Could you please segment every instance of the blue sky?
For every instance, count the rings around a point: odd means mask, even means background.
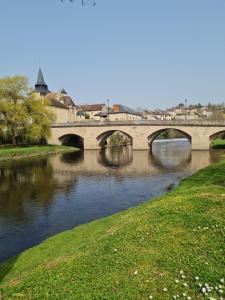
[[[75,0],[73,4],[66,0],[62,3],[58,0],[0,0],[0,76],[23,74],[28,76],[32,85],[35,83],[38,67],[40,62],[46,81],[52,91],[56,91],[64,87],[77,103],[98,103],[105,102],[108,97],[111,103],[120,103],[135,108],[139,106],[145,108],[165,108],[188,99],[189,103],[196,103],[221,102],[225,101],[225,0],[96,0],[97,5],[83,7]]]

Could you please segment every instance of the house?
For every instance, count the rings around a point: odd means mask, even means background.
[[[206,118],[211,118],[213,115],[212,109],[211,111],[207,106],[204,107],[202,107],[201,110],[202,115]]]
[[[41,70],[39,67],[38,74],[37,83],[35,84],[35,88],[33,92],[31,93],[37,97],[48,99],[50,108],[54,113],[56,117],[55,123],[64,123],[78,121],[83,120],[86,118],[82,115],[81,115],[77,113],[81,110],[79,108],[74,102],[64,89],[58,92],[52,92],[48,89],[48,85],[45,83],[43,75]]]
[[[190,105],[186,107],[182,104],[182,103],[177,106],[166,110],[172,115],[174,119],[181,120],[194,120],[210,118],[212,115],[213,114],[211,110],[209,110],[207,106],[203,107],[200,105]]]
[[[69,96],[65,90],[66,89],[62,89],[61,91],[54,93],[52,93],[52,92],[45,95],[45,98],[49,99],[51,103],[55,103],[56,105],[56,102],[53,102],[54,100],[62,104],[68,109],[67,116],[66,122],[72,122],[76,121],[80,119],[77,114],[79,110],[79,107],[76,105],[75,104],[71,97]],[[60,121],[59,123],[61,123]]]
[[[114,104],[112,108],[109,109],[107,113],[103,113],[103,112],[95,114],[95,116],[94,116],[96,120],[106,120],[106,119],[110,121],[117,121],[136,120],[140,120],[142,119],[142,115],[134,110],[123,105],[119,104]]]
[[[167,111],[164,111],[159,109],[157,110],[148,111],[148,110],[144,112],[144,118],[150,120],[171,120],[173,118],[172,114]]]
[[[142,119],[142,115],[134,110],[130,108],[120,104],[114,104],[111,111],[108,114],[108,118],[110,121],[125,120],[140,120]]]
[[[108,109],[106,104],[84,104],[86,105],[81,105],[79,106],[82,111],[86,113],[89,117],[89,119],[96,119],[95,116],[96,115],[102,113],[107,113]]]

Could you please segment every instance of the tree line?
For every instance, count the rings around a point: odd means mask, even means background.
[[[0,78],[0,144],[8,143],[15,146],[19,144],[27,145],[28,144],[36,144],[45,142],[51,133],[51,124],[55,119],[54,113],[50,111],[48,99],[37,97],[29,87],[28,78],[24,76],[14,76],[12,77],[8,77]]]

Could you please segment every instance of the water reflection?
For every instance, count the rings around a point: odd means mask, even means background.
[[[133,158],[133,154],[132,147],[128,146],[121,146],[119,147],[114,147],[103,149],[100,152],[98,158],[98,163],[104,166],[109,167],[117,167],[117,168],[128,165],[131,163],[132,163]]]
[[[182,139],[184,140],[177,140],[176,143],[176,147],[173,147],[174,143],[175,142],[171,140],[165,141],[167,140],[156,140],[153,142],[152,149],[152,155],[149,156],[150,162],[150,163],[155,165],[161,169],[171,169],[171,170],[175,169],[177,170],[186,168],[189,163],[190,165],[192,155],[191,151],[191,147],[190,142],[186,139]],[[193,155],[195,155],[194,152]]]
[[[225,151],[223,149],[219,149],[213,150],[215,149],[210,149],[210,163],[212,163],[219,162],[220,160],[225,158]]]
[[[83,151],[80,151],[76,152],[71,152],[62,154],[60,158],[62,162],[64,162],[68,164],[72,164],[74,165],[79,163],[83,161],[84,159],[84,153]]]
[[[0,260],[8,258],[14,254],[38,243],[49,236],[61,231],[97,218],[103,217],[135,205],[164,192],[170,184],[178,183],[180,179],[220,159],[225,152],[220,150],[207,152],[192,152],[184,140],[176,143],[155,143],[152,153],[148,151],[132,151],[131,147],[108,148],[104,151],[84,151],[55,155],[44,158],[36,158],[5,163],[1,163],[0,168]]]
[[[46,158],[45,159],[33,160],[25,163],[17,162],[0,167],[0,216],[4,216],[6,218],[14,218],[15,220],[28,219],[32,218],[32,212],[27,213],[25,209],[29,208],[24,206],[24,201],[32,201],[37,203],[39,207],[48,206],[54,195],[57,183],[53,175],[53,168]]]

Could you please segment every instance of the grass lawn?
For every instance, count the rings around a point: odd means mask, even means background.
[[[212,142],[211,146],[213,147],[211,148],[220,149],[225,149],[225,139],[214,139]]]
[[[200,171],[185,180],[173,191],[152,201],[107,218],[95,221],[57,235],[47,240],[38,246],[30,249],[4,263],[0,264],[0,299],[118,299],[218,299],[224,299],[225,253],[225,160]],[[205,292],[209,295],[204,296]]]
[[[32,156],[34,156],[62,152],[70,151],[74,151],[77,149],[76,148],[64,146],[54,145],[46,145],[44,146],[36,146],[18,147],[7,147],[1,148],[0,146],[0,160],[15,159]]]

